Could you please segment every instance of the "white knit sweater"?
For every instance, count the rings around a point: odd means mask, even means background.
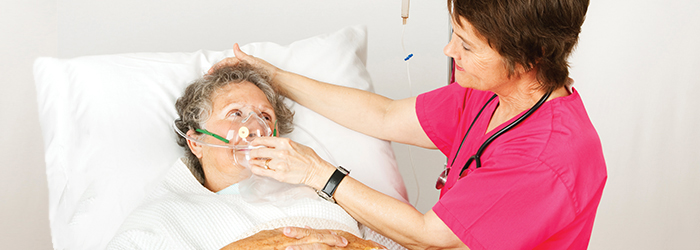
[[[142,205],[130,214],[106,249],[219,249],[235,241],[245,238],[262,230],[273,229],[286,226],[310,227],[320,229],[330,229],[346,231],[361,237],[357,222],[338,206],[319,198],[313,199],[306,198],[287,206],[280,207],[268,204],[251,204],[243,200],[240,195],[219,195],[208,190],[199,183],[182,161],[178,160],[162,182],[147,197]]]

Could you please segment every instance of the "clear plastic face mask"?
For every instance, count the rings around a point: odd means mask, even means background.
[[[185,132],[181,131],[173,124],[175,131],[186,139],[206,146],[229,149],[233,150],[230,154],[234,163],[245,167],[249,167],[248,161],[250,160],[250,150],[262,147],[262,146],[253,147],[251,144],[255,138],[265,136],[276,136],[276,132],[271,129],[270,125],[275,126],[275,124],[272,124],[271,117],[267,117],[263,114],[255,109],[248,107],[243,107],[234,113],[228,131],[222,134],[218,134],[204,129],[197,129],[197,132],[201,133],[209,137],[216,138],[215,143],[205,142],[203,137],[197,138],[189,136]]]
[[[263,136],[277,136],[276,121],[272,121],[264,114],[249,106],[238,108],[239,112],[234,113],[228,118],[231,122],[227,130],[220,127],[217,131],[202,129],[196,131],[200,134],[193,137],[187,135],[187,131],[180,131],[173,122],[173,129],[181,136],[186,139],[206,146],[220,148],[228,150],[234,164],[249,168],[248,162],[250,158],[249,154],[252,149],[261,147],[254,147],[250,144],[255,138]],[[306,198],[314,199],[318,197],[315,191],[309,187],[302,184],[288,184],[266,177],[255,176],[247,169],[242,172],[250,177],[238,182],[241,197],[247,202],[257,204],[273,204],[277,206],[288,206]],[[333,156],[324,148],[328,158]],[[310,133],[306,132],[312,139],[317,140]],[[331,159],[332,163],[336,161]]]

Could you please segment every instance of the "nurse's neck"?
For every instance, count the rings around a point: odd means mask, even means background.
[[[513,81],[499,89],[492,91],[499,96],[499,103],[490,120],[486,133],[487,133],[521,113],[531,108],[546,94],[546,90],[540,87],[539,82],[534,78],[534,74],[526,74],[518,76],[513,76]],[[552,92],[547,101],[560,97],[565,96],[569,94],[564,86]]]

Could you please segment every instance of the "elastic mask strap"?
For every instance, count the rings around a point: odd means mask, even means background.
[[[223,137],[216,134],[215,134],[203,129],[196,129],[195,131],[209,135],[213,137],[222,141],[227,144],[230,142],[228,139],[223,138]]]
[[[273,133],[273,137],[276,137],[277,135],[277,120],[275,120],[275,122],[273,126],[274,126]]]

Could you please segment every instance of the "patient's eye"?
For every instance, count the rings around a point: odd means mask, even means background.
[[[263,112],[262,115],[263,119],[267,120],[268,121],[272,120],[271,114],[270,116],[268,113]]]
[[[227,116],[229,117],[233,116],[234,117],[238,117],[242,116],[242,112],[241,111],[237,109],[232,109],[234,110],[231,110]]]

